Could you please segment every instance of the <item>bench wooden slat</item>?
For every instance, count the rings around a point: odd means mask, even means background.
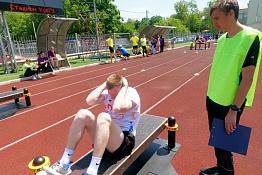
[[[165,128],[165,123],[166,123],[168,119],[166,118],[151,134],[139,145],[133,150],[131,154],[124,159],[119,165],[114,168],[112,172],[110,172],[110,175],[116,175],[123,174],[126,169],[142,154],[145,150],[158,136]]]
[[[3,93],[0,94],[0,102],[2,102],[10,100],[21,97],[23,97],[23,90],[19,89],[19,90],[12,91]]]

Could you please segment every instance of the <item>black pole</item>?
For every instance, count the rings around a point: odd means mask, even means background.
[[[13,91],[17,90],[16,86],[13,86],[12,88],[12,92]],[[15,98],[15,103],[18,103],[19,102],[19,98]]]
[[[168,131],[168,148],[171,149],[175,147],[175,137],[176,131]],[[174,127],[176,123],[176,121],[175,117],[172,116],[168,118],[168,126],[170,127]]]
[[[28,89],[24,89],[24,94],[26,95],[25,98],[26,103],[27,107],[31,106],[30,96],[29,93]]]

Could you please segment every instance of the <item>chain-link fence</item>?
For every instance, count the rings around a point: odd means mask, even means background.
[[[22,59],[20,60],[25,60],[25,58],[29,58],[34,59],[38,58],[36,44],[36,40],[34,36],[30,36],[32,37],[27,37],[13,38],[13,44],[15,51],[15,53],[17,60]],[[75,55],[76,53],[80,54],[83,52],[89,52],[97,50],[97,43],[94,39],[94,41],[88,40],[88,37],[84,38],[85,39],[84,43],[82,38],[77,34],[72,34],[67,36],[66,43],[66,53],[68,56]],[[128,33],[113,33],[111,34],[105,34],[105,37],[100,37],[100,39],[106,40],[112,35],[113,35],[114,43],[114,50],[116,50],[119,45],[121,45],[126,48],[126,49],[131,51],[132,49],[132,44],[130,41],[131,36],[132,38],[132,34]],[[176,39],[176,43],[191,42],[189,41],[195,40],[196,37],[198,33],[170,33],[169,35],[165,36],[164,36],[166,41],[167,39],[170,44],[174,37],[178,37]],[[103,48],[103,52],[109,52],[106,41],[99,41],[99,48]],[[212,39],[216,36],[211,33],[206,33],[203,35],[207,34],[208,38],[212,38]],[[136,36],[139,36],[138,32]]]

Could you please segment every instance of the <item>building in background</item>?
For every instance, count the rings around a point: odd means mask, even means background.
[[[247,23],[246,25],[257,29],[261,31],[262,31],[262,1],[260,0],[249,0],[248,8]]]
[[[247,23],[248,9],[249,8],[244,8],[246,9],[240,9],[239,11],[239,15],[238,19],[241,24],[246,25]]]

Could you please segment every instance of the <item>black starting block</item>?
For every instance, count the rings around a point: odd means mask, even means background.
[[[13,86],[11,91],[3,93],[0,94],[0,102],[2,102],[14,99],[16,101],[13,103],[1,106],[0,107],[0,120],[7,118],[13,115],[17,112],[26,108],[33,106],[31,103],[30,99],[30,95],[31,95],[28,91],[28,89],[23,89],[25,90],[18,89],[14,86]],[[22,102],[19,101],[19,97],[25,97],[25,99],[26,103]]]

